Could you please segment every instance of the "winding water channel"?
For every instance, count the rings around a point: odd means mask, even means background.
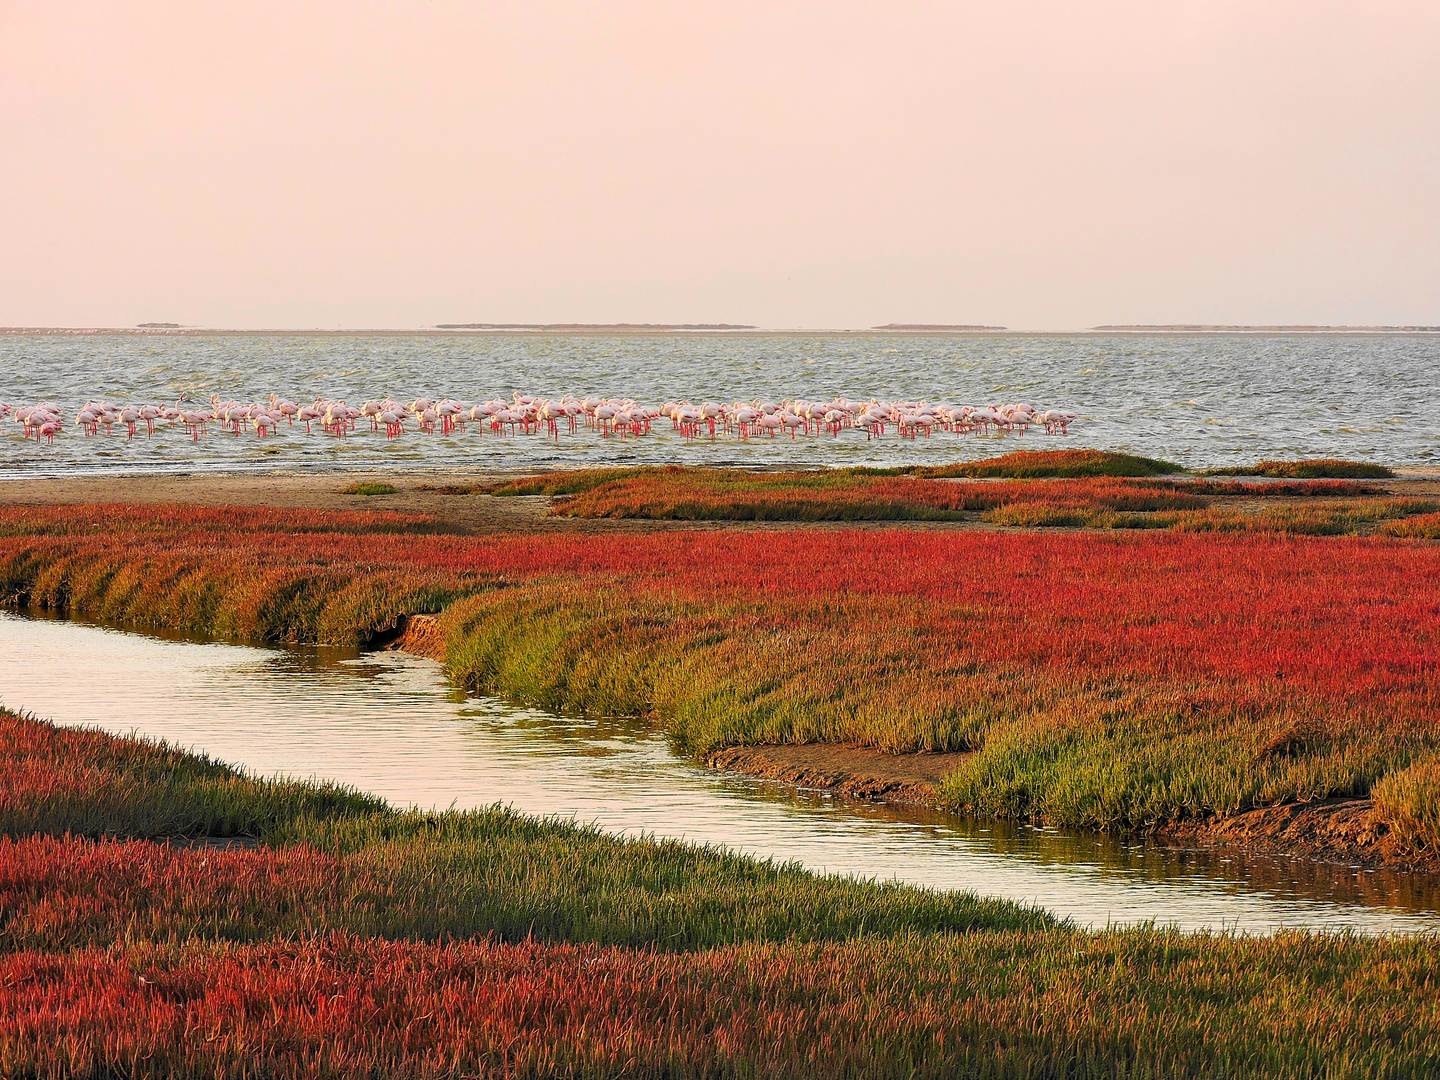
[[[476,808],[502,802],[530,814],[572,817],[616,833],[672,836],[804,865],[818,871],[960,889],[1034,903],[1091,928],[1149,920],[1182,928],[1264,933],[1284,926],[1379,933],[1440,931],[1440,882],[1431,877],[1248,855],[1182,850],[1094,835],[980,822],[925,811],[849,805],[768,783],[707,771],[672,753],[663,735],[624,721],[567,718],[458,692],[432,661],[395,652],[361,654],[343,649],[252,647],[134,634],[100,626],[0,612],[0,703],[62,723],[162,739],[243,767],[252,774],[335,780],[382,796],[397,806]]]

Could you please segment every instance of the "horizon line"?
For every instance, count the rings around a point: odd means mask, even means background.
[[[1255,333],[1378,334],[1440,334],[1440,325],[1412,324],[1206,324],[1198,323],[1108,324],[1066,329],[1029,329],[977,324],[947,324],[895,323],[865,327],[767,327],[747,324],[579,323],[451,323],[406,327],[230,327],[151,322],[126,326],[0,326],[0,335],[87,335],[124,334],[140,336],[195,336],[207,334],[409,335],[426,334],[461,336],[468,334],[715,334],[737,336],[760,334],[835,334],[999,336],[1052,336],[1125,333],[1196,334]]]

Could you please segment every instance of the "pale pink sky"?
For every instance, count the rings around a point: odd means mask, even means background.
[[[729,321],[793,327],[855,327],[890,321],[995,323],[1024,328],[1076,328],[1104,322],[1440,323],[1440,2],[1221,0],[735,3],[201,2],[0,2],[0,325],[127,325],[150,319],[224,327],[409,327],[444,321]]]

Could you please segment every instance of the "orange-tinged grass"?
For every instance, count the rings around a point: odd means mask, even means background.
[[[1385,526],[1384,531],[1387,535],[1417,539],[1440,539],[1440,512],[1432,512],[1408,517],[1404,519],[1391,522]]]
[[[1440,756],[1433,755],[1424,758],[1405,769],[1390,772],[1375,785],[1373,794],[1378,813],[1389,825],[1401,844],[1432,850],[1440,848]]]

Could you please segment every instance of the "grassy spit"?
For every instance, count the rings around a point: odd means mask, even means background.
[[[1085,512],[1197,509],[1205,505],[1203,498],[1160,482],[1143,484],[1112,480],[970,483],[903,477],[848,475],[820,472],[758,474],[736,470],[692,469],[656,469],[632,474],[589,487],[558,502],[553,512],[563,516],[697,520],[845,521],[850,520],[964,520],[980,514],[987,521],[1001,508],[1039,503]],[[559,476],[549,481],[549,486],[572,486]]]
[[[1058,526],[1109,529],[1165,529],[1184,532],[1248,532],[1338,536],[1375,529],[1416,531],[1405,519],[1437,514],[1440,502],[1428,499],[1367,498],[1341,502],[1336,496],[1383,496],[1383,489],[1351,481],[1325,480],[1255,486],[1236,481],[1087,478],[1075,480],[1007,480],[969,483],[844,471],[769,473],[700,468],[663,467],[553,474],[494,488],[495,495],[544,494],[560,498],[551,513],[578,518],[640,518],[658,520],[765,521],[957,521],[978,519],[992,524],[1025,528]],[[1311,498],[1306,504],[1265,506],[1257,512],[1235,509],[1235,497],[1254,498]]]
[[[1344,478],[1377,479],[1394,477],[1395,473],[1390,468],[1378,464],[1326,458],[1291,461],[1261,461],[1256,466],[1242,467],[1230,467],[1208,471],[1209,475],[1243,475],[1299,479],[1326,478]]]
[[[938,466],[856,467],[826,471],[833,476],[907,476],[932,479],[950,478],[1045,478],[1154,477],[1181,473],[1185,469],[1180,465],[1134,455],[1088,449],[1054,451],[1019,451],[979,461]],[[493,485],[485,489],[500,494],[572,494],[612,480],[643,473],[676,472],[702,473],[710,470],[673,467],[623,467],[566,472]]]
[[[646,716],[694,753],[740,743],[853,741],[892,751],[976,749],[944,783],[944,796],[955,808],[1090,827],[1129,828],[1277,802],[1367,793],[1384,777],[1395,795],[1378,803],[1399,828],[1407,791],[1434,790],[1425,764],[1440,748],[1434,717],[1440,702],[1440,548],[1409,540],[1206,534],[1069,534],[885,531],[655,533],[651,535],[454,537],[433,535],[429,519],[388,515],[116,506],[14,510],[0,522],[0,594],[14,601],[78,610],[118,623],[179,628],[223,637],[362,643],[408,613],[443,610],[449,672],[473,688],[575,714]],[[1402,832],[1414,846],[1440,844],[1436,824],[1422,814]]]
[[[1084,449],[1053,451],[1018,451],[980,461],[943,466],[912,466],[902,470],[921,477],[998,477],[1021,478],[1050,477],[1066,478],[1087,477],[1134,477],[1159,476],[1183,472],[1183,467],[1173,463],[1131,454]]]
[[[608,839],[587,829],[495,811],[437,815],[398,813],[348,791],[249,780],[210,761],[144,743],[61,729],[0,710],[0,1074],[40,1076],[439,1077],[443,1076],[1110,1077],[1403,1077],[1440,1069],[1440,951],[1427,939],[1370,940],[1295,933],[1252,939],[1140,929],[1087,935],[1016,905],[912,889],[844,882],[683,844]],[[147,842],[184,820],[192,838],[249,829],[262,846],[234,851]],[[125,789],[148,813],[106,795]]]
[[[981,461],[951,465],[766,472],[672,466],[594,469],[550,474],[498,484],[441,488],[451,494],[546,495],[560,500],[551,512],[563,516],[729,521],[956,521],[976,518],[995,525],[1025,528],[1052,527],[1336,535],[1378,531],[1392,535],[1436,537],[1440,503],[1419,499],[1375,499],[1340,504],[1326,497],[1385,495],[1385,489],[1353,481],[1394,477],[1384,466],[1334,459],[1276,462],[1211,471],[1205,475],[1245,475],[1308,481],[1255,486],[1234,481],[1163,479],[1184,471],[1180,465],[1127,454],[1083,449],[1059,451],[1021,451]],[[1322,504],[1270,506],[1243,512],[1210,497],[1321,498]],[[1013,480],[1017,483],[958,484],[964,479]]]

